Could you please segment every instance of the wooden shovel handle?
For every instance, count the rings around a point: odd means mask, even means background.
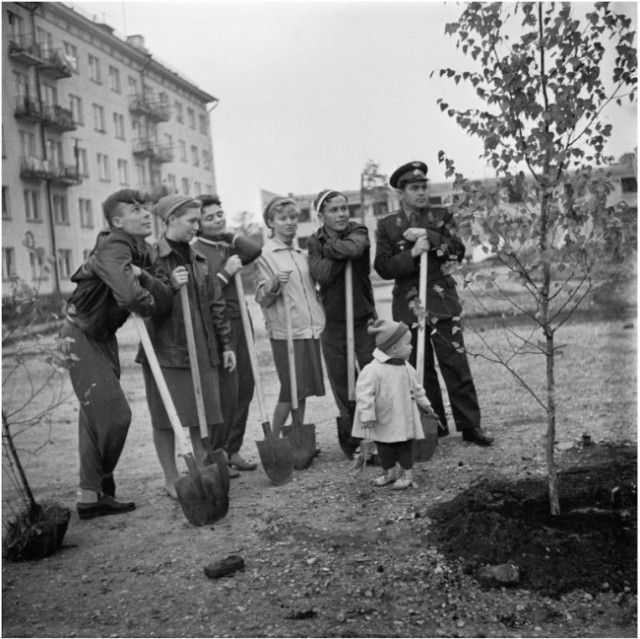
[[[297,386],[294,345],[291,312],[287,297],[285,284],[282,293],[283,298],[286,326],[287,344],[288,364],[290,381],[291,399],[292,419],[295,423],[297,416],[298,407]]]
[[[132,313],[133,322],[136,327],[141,343],[153,375],[170,422],[180,451],[183,456],[189,455],[184,431],[158,361],[144,321],[139,315]]]
[[[242,279],[240,270],[234,276],[245,337],[251,366],[253,374],[261,421],[264,425],[269,421],[267,416],[264,397],[264,393],[261,380],[255,344],[251,327],[248,309],[246,303]]]
[[[354,320],[353,295],[352,261],[348,260],[345,267],[345,311],[347,360],[347,375],[348,401],[354,401],[355,397],[355,363],[354,340]]]
[[[180,289],[180,297],[187,341],[189,359],[195,395],[198,420],[201,438],[207,438],[209,435],[207,425],[201,381],[195,341],[195,337],[189,300],[187,285],[185,284]]]
[[[423,252],[420,256],[419,296],[420,301],[424,316],[418,322],[417,344],[416,367],[419,383],[423,386],[425,351],[426,340],[430,338],[426,333],[429,328],[426,321],[427,305],[427,294],[428,258],[427,253]]]

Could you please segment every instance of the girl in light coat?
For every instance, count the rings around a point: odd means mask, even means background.
[[[432,412],[423,387],[418,383],[416,371],[408,362],[412,349],[410,328],[402,322],[378,319],[370,324],[368,331],[376,336],[376,348],[373,353],[373,360],[362,369],[356,384],[356,409],[351,436],[375,440],[383,474],[373,482],[377,486],[392,484],[392,489],[401,490],[415,485],[413,475],[413,449],[414,439],[424,439],[419,410]]]

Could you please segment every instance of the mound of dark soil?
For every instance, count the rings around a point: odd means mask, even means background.
[[[637,455],[634,447],[598,445],[568,451],[562,460],[559,475],[560,517],[550,516],[546,478],[529,479],[513,483],[498,479],[479,481],[451,501],[434,507],[429,513],[434,523],[429,540],[450,557],[461,558],[470,572],[476,565],[512,563],[520,568],[520,586],[554,596],[579,588],[592,592],[609,588],[617,592],[627,587],[637,592],[637,508],[636,497]]]

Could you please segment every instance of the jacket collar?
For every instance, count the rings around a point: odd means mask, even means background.
[[[172,248],[168,242],[165,233],[159,237],[157,244],[159,257],[164,258],[170,254],[174,252]],[[193,246],[189,244],[189,249],[190,261],[199,260],[206,261],[206,258],[193,248]]]
[[[339,237],[343,237],[349,234],[362,225],[352,221],[349,221],[344,231],[340,233]],[[316,233],[318,238],[323,240],[331,237],[327,231],[324,225],[323,225],[318,228]]]
[[[381,363],[385,364],[389,364],[399,366],[404,366],[406,362],[400,358],[395,358],[390,356],[380,349],[376,348],[372,354],[375,360]]]
[[[264,245],[263,250],[275,252],[281,250],[294,250],[299,253],[302,253],[302,249],[299,247],[297,238],[294,238],[291,246],[286,244],[277,238],[273,237],[266,240]]]

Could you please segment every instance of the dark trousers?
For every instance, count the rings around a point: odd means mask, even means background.
[[[254,380],[242,322],[241,318],[230,318],[232,347],[236,355],[236,369],[231,372],[221,366],[219,376],[221,405],[224,422],[224,428],[217,427],[214,445],[225,448],[229,456],[238,453],[242,445],[250,406],[254,391]]]
[[[79,359],[70,367],[70,377],[75,393],[79,400],[79,472],[81,489],[100,492],[103,478],[111,476],[122,452],[131,421],[131,410],[120,385],[120,369],[117,340],[114,336],[107,341],[94,341],[75,325],[66,322],[61,332],[61,337],[70,337],[74,341],[69,343],[69,349]]]
[[[426,332],[424,373],[424,388],[432,407],[444,427],[447,423],[442,396],[435,366],[436,357],[446,386],[456,430],[464,432],[480,427],[480,411],[475,388],[465,351],[459,353],[451,343],[455,342],[464,350],[464,344],[461,324],[450,319],[441,319],[435,324],[436,332],[429,337],[429,326]],[[417,328],[411,329],[413,350],[409,362],[415,366],[417,354]],[[460,330],[453,333],[453,329],[457,326]]]
[[[347,368],[346,321],[327,319],[325,328],[321,336],[321,345],[329,380],[338,410],[341,417],[349,417],[349,411]],[[372,353],[375,348],[375,340],[373,336],[367,333],[367,323],[374,316],[355,319],[354,324],[354,346],[356,360],[361,368],[373,360]]]
[[[394,466],[397,461],[404,470],[409,470],[413,468],[414,459],[413,452],[414,439],[397,442],[380,442],[376,441],[377,452],[381,467],[386,471]]]

